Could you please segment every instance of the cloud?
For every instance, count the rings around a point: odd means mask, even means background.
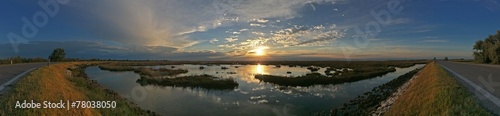
[[[227,42],[233,42],[237,40],[238,40],[238,38],[228,37],[230,38],[225,38]]]
[[[145,59],[160,60],[166,60],[164,59],[173,60],[210,60],[213,58],[225,56],[225,53],[203,50],[205,51],[185,52],[180,51],[176,48],[171,47],[155,46],[139,46],[131,47],[115,46],[103,43],[98,42],[80,41],[67,41],[63,42],[49,41],[32,41],[28,44],[21,44],[19,47],[20,50],[19,53],[15,53],[11,48],[10,50],[11,44],[0,44],[0,58],[4,58],[19,55],[23,57],[38,57],[47,58],[54,48],[64,48],[66,53],[66,57],[71,58],[82,58],[89,59],[93,58],[108,59],[130,59],[141,60]],[[211,60],[217,60],[216,58]]]
[[[253,31],[255,32],[251,32],[251,33],[260,37],[262,37],[266,35],[265,33],[261,32]]]
[[[234,15],[238,16],[243,19],[248,19],[248,20],[252,19],[275,18],[287,18],[287,19],[299,16],[298,10],[309,3],[333,3],[339,0],[253,0],[249,1],[245,0],[219,0],[214,2],[214,6],[219,6],[221,7],[220,11],[229,15]]]
[[[266,23],[270,20],[262,19],[252,19],[248,22],[264,23]]]
[[[237,44],[224,44],[217,46],[221,48],[230,49],[231,51],[227,52],[228,55],[233,56],[242,56],[254,49],[260,46],[267,46],[271,49],[286,47],[294,47],[317,46],[321,46],[328,45],[332,43],[336,40],[345,36],[345,30],[336,29],[336,25],[332,25],[326,26],[320,25],[307,27],[303,26],[294,25],[294,26],[273,31],[268,34],[261,32],[253,31],[252,34],[258,36],[256,37],[243,40]],[[227,42],[235,42],[234,38],[226,38]]]
[[[265,27],[267,26],[263,24],[251,23],[250,22],[250,26],[255,27]]]
[[[250,1],[240,0],[219,0],[209,1],[187,0],[143,0],[139,1],[135,0],[108,0],[104,1],[78,1],[73,3],[75,14],[87,15],[86,16],[74,15],[79,18],[83,27],[88,27],[87,30],[100,38],[128,45],[130,44],[142,46],[161,46],[179,48],[187,46],[196,40],[189,38],[188,34],[205,31],[223,26],[231,25],[240,20],[246,20],[255,19],[256,23],[249,24],[250,26],[263,27],[267,26],[259,23],[265,23],[269,21],[265,18],[282,18],[287,19],[299,16],[299,9],[308,3],[333,3],[337,0],[254,0]]]
[[[420,29],[422,30],[417,30],[413,32],[415,33],[419,33],[428,32],[432,30],[430,29]]]
[[[76,12],[75,14],[88,15],[86,16],[79,16],[82,23],[81,27],[87,27],[85,29],[100,38],[131,46],[159,46],[181,48],[190,45],[194,41],[184,34],[188,33],[206,30],[213,27],[206,25],[207,21],[203,17],[208,15],[195,11],[203,9],[188,9],[181,7],[189,4],[182,2],[148,0],[144,1],[126,0],[121,0],[119,3],[113,0],[101,1],[97,2],[93,1],[79,1],[73,4]],[[182,9],[180,10],[171,10],[173,9]],[[86,6],[93,6],[91,8]]]
[[[399,18],[397,19],[392,19],[389,23],[389,25],[393,25],[402,24],[409,23],[411,21],[410,18]]]
[[[290,28],[286,28],[275,32],[271,38],[271,39],[277,43],[281,44],[284,46],[297,46],[306,45],[319,46],[323,45],[328,44],[332,41],[335,41],[336,39],[344,37],[345,33],[343,30],[336,29],[336,25],[331,25],[327,28],[326,28],[322,25],[317,25],[319,26],[314,26],[310,28],[308,28],[301,26],[295,26]]]
[[[216,38],[212,38],[209,42],[212,44],[214,44],[218,41],[220,41]]]
[[[344,33],[340,31],[334,30],[331,31],[319,32],[310,32],[311,34],[315,34],[317,33],[317,35],[313,35],[312,38],[312,39],[300,42],[301,43],[299,43],[295,45],[299,45],[314,44],[319,45],[326,44],[321,42],[325,42],[328,43],[327,41],[333,41],[339,38],[344,37]]]
[[[233,33],[231,34],[238,35],[242,33],[238,31],[234,31],[235,32],[231,32]]]
[[[241,32],[242,32],[250,30],[245,28],[243,29],[238,30]]]
[[[426,39],[435,39],[439,37],[432,36],[423,37]]]
[[[427,40],[423,40],[419,42],[428,43],[445,43],[449,41],[447,40],[433,39],[429,39]]]
[[[259,32],[251,33],[261,37],[250,37],[247,39],[239,39],[237,35],[245,36],[251,34],[241,33],[250,30],[245,28],[236,30],[229,31],[232,36],[222,39],[226,42],[219,42],[219,39],[211,37],[204,40],[197,40],[195,33],[200,33],[221,27],[228,26],[236,26],[271,27],[273,21],[279,22],[301,16],[300,14],[302,7],[307,6],[313,3],[333,3],[338,0],[254,0],[250,1],[242,0],[215,0],[209,1],[187,0],[105,0],[101,1],[74,1],[68,4],[66,11],[69,16],[64,18],[73,19],[77,23],[71,24],[84,34],[89,35],[93,42],[32,42],[30,45],[42,46],[47,48],[36,47],[24,45],[25,52],[19,54],[29,54],[28,51],[34,50],[51,51],[53,45],[63,47],[72,52],[70,56],[90,56],[88,57],[100,56],[104,58],[143,58],[147,59],[156,58],[166,58],[166,56],[176,55],[181,56],[182,53],[188,53],[182,50],[187,47],[194,46],[203,42],[208,41],[213,44],[224,43],[220,46],[236,53],[250,49],[254,46],[266,44],[275,44],[280,46],[284,44],[273,40],[273,34],[269,33]],[[290,30],[291,37],[303,37],[301,38],[289,38],[294,39],[293,44],[297,44],[301,42],[308,42],[321,41],[326,40],[313,37],[310,33],[308,36],[297,35],[308,33],[297,30]],[[198,52],[191,52],[188,54],[195,54]],[[254,20],[251,22],[245,22],[250,20]]]

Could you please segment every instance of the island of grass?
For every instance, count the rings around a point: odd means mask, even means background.
[[[259,79],[261,81],[275,84],[283,86],[306,86],[319,85],[336,84],[348,82],[352,82],[375,77],[384,75],[388,73],[396,71],[397,70],[393,67],[383,67],[379,68],[373,68],[368,71],[357,70],[351,71],[345,71],[340,75],[328,76],[322,75],[318,73],[310,73],[302,76],[296,77],[290,77],[271,75],[255,75],[255,78]]]
[[[186,73],[189,71],[182,69],[177,69],[159,68],[157,69],[141,67],[137,67],[135,68],[131,66],[112,64],[103,64],[98,67],[103,70],[114,71],[133,71],[141,76],[136,82],[144,86],[147,85],[165,86],[184,87],[199,88],[223,90],[228,89],[233,89],[237,87],[238,83],[232,79],[224,79],[216,77],[209,75],[200,75],[186,76],[170,78],[180,74]]]
[[[152,77],[173,76],[180,74],[186,73],[189,71],[182,69],[176,69],[160,68],[156,69],[152,68],[139,67],[135,67],[122,65],[104,64],[100,65],[99,64],[99,68],[102,70],[105,70],[117,72],[126,71],[133,71],[136,73],[140,74],[141,76]]]
[[[227,90],[234,89],[239,85],[237,82],[230,78],[229,79],[225,79],[208,75],[204,74],[206,75],[199,75],[187,76],[171,78],[156,78],[143,76],[135,82],[139,83],[144,86],[145,85],[169,86],[178,87],[183,87],[198,88],[196,87],[207,89]]]

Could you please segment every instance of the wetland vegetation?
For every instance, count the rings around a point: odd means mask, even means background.
[[[140,85],[151,85],[164,86],[185,87],[195,88],[198,87],[207,89],[228,90],[235,89],[238,85],[238,83],[232,79],[224,79],[217,77],[216,77],[209,75],[195,75],[191,76],[186,76],[171,78],[158,78],[142,77],[135,82],[142,84]]]
[[[310,73],[302,76],[294,77],[279,76],[273,75],[255,75],[255,79],[256,78],[264,82],[267,82],[283,86],[306,86],[319,85],[336,84],[348,82],[352,82],[384,75],[388,73],[396,71],[397,70],[393,67],[386,67],[388,68],[384,68],[376,69],[370,72],[363,72],[365,73],[344,70],[346,71],[336,71],[338,72],[332,74],[333,76],[328,76],[317,73]],[[331,73],[326,73],[329,74]]]
[[[208,75],[194,75],[188,76],[172,77],[174,76],[188,72],[188,70],[182,69],[172,69],[176,67],[172,66],[169,70],[169,68],[148,68],[139,66],[133,67],[134,66],[120,65],[115,63],[113,64],[102,64],[98,67],[103,70],[114,71],[132,71],[140,75],[140,78],[136,82],[142,85],[170,86],[179,87],[198,87],[208,89],[221,89],[219,90],[228,89],[234,89],[239,85],[233,79],[229,78],[225,79]]]
[[[416,64],[424,64],[430,61],[424,61],[416,60],[414,61],[365,61],[343,62],[327,62],[319,61],[308,63],[306,63],[310,65],[306,65],[302,62],[295,62],[291,63],[291,65],[286,62],[279,62],[281,64],[287,64],[293,67],[295,66],[308,67],[306,68],[312,72],[305,75],[295,77],[285,76],[270,75],[266,74],[256,75],[254,77],[264,82],[267,82],[283,86],[306,86],[319,85],[336,84],[348,82],[352,82],[376,77],[384,75],[388,73],[396,71],[395,67],[402,68],[413,66]],[[326,67],[325,75],[318,74],[319,67]],[[273,62],[273,64],[278,63],[278,62]],[[286,73],[292,73],[291,71]]]

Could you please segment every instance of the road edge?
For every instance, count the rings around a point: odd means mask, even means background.
[[[24,76],[30,72],[38,68],[30,68],[32,69],[27,69],[29,70],[25,71],[11,79],[5,83],[0,86],[0,92],[2,92],[6,87],[7,86],[9,85],[20,78]]]
[[[500,99],[491,94],[490,92],[484,89],[480,86],[476,84],[468,79],[453,71],[447,67],[441,64],[439,64],[440,66],[448,72],[452,74],[454,78],[459,78],[458,80],[464,84],[469,90],[470,92],[474,94],[483,105],[483,106],[491,112],[497,115],[500,115],[500,111],[496,110],[499,108],[500,108]],[[487,107],[489,106],[494,106],[492,107]],[[484,99],[486,98],[487,100]]]

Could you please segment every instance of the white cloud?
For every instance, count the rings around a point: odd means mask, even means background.
[[[297,11],[298,10],[309,3],[327,3],[325,2],[333,3],[339,0],[221,0],[214,2],[214,6],[219,6],[221,7],[220,11],[228,14],[229,15],[235,15],[241,18],[255,19],[272,18],[291,18],[295,17],[299,15]]]
[[[187,0],[143,0],[139,1],[133,0],[106,0],[97,2],[93,1],[79,1],[73,4],[74,14],[82,14],[87,16],[79,16],[90,22],[82,22],[82,24],[88,24],[88,28],[93,34],[110,41],[122,44],[125,48],[156,47],[160,47],[175,48],[175,50],[182,50],[183,48],[195,45],[203,41],[190,38],[191,34],[201,32],[220,27],[245,24],[249,23],[251,27],[272,27],[272,24],[265,25],[271,21],[279,22],[300,16],[299,10],[310,3],[332,3],[338,0],[254,0],[250,1],[242,0],[219,0],[209,1]],[[273,44],[286,45],[298,44],[302,42],[321,40],[313,36],[308,31],[290,35],[283,35],[282,41],[275,41],[274,35],[261,32],[251,33],[260,36],[256,38],[251,38],[235,45],[223,46],[234,48],[229,50],[237,52],[255,45],[264,44],[274,41]],[[238,35],[225,38],[225,43],[238,42]],[[230,34],[237,35],[250,29],[230,30]],[[208,41],[213,44],[221,43],[216,37]],[[242,21],[248,21],[254,18],[254,22],[239,22]],[[87,7],[92,5],[92,9]],[[265,36],[273,36],[273,37],[263,37]],[[282,43],[287,40],[288,43]]]
[[[220,41],[216,38],[212,38],[209,42],[212,44],[216,44],[216,42]]]
[[[243,41],[239,42],[239,44],[234,45],[219,45],[218,47],[234,50],[228,53],[228,55],[233,55],[237,56],[244,55],[248,51],[253,49],[258,46],[268,46],[274,49],[284,47],[292,47],[315,46],[322,46],[329,45],[333,42],[339,38],[344,37],[345,30],[340,30],[335,27],[335,25],[328,26],[328,28],[320,25],[317,26],[307,27],[295,25],[295,26],[288,28],[281,29],[277,31],[272,31],[267,37],[265,33],[256,31],[250,33],[258,36],[258,37],[247,39]],[[233,38],[226,38],[227,42],[234,42]]]
[[[227,42],[233,42],[237,40],[238,40],[238,38],[228,37],[230,38],[225,38]]]
[[[389,25],[403,24],[408,23],[411,21],[410,18],[400,18],[396,19],[392,19],[389,23]]]
[[[234,32],[231,33],[235,35],[237,35],[242,33],[238,31],[234,31]]]
[[[324,29],[326,28],[322,25],[318,25],[320,26],[315,26],[312,28],[317,29]]]
[[[253,31],[255,32],[250,32],[253,34],[261,37],[265,36],[265,33],[261,32],[259,32]]]
[[[445,43],[449,41],[447,40],[433,39],[429,39],[427,40],[423,40],[419,42],[430,43]]]
[[[245,28],[243,29],[238,30],[241,32],[242,32],[250,30]]]
[[[270,20],[262,19],[252,19],[248,22],[264,23],[266,23]]]
[[[265,27],[267,26],[263,24],[251,23],[250,22],[250,26],[255,27]]]
[[[298,11],[302,7],[308,3],[323,3],[330,2],[332,3],[337,0],[254,0],[250,1],[242,0],[221,0],[209,1],[187,0],[143,0],[139,1],[135,0],[108,0],[99,2],[91,1],[80,1],[74,4],[79,14],[84,14],[89,16],[80,16],[88,18],[92,22],[92,26],[88,26],[90,31],[107,39],[116,42],[124,44],[133,44],[139,46],[165,46],[179,48],[187,46],[193,42],[187,35],[192,33],[205,31],[223,26],[231,25],[242,20],[256,19],[256,23],[249,26],[262,27],[267,27],[261,23],[267,23],[269,18],[280,18],[287,19],[299,16]],[[89,9],[87,6],[93,6]]]

